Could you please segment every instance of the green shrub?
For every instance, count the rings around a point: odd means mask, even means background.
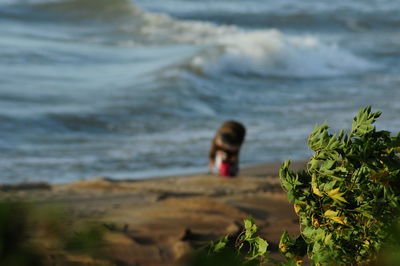
[[[308,162],[306,171],[296,173],[289,170],[290,161],[286,161],[280,169],[280,177],[282,185],[300,218],[301,234],[296,242],[287,236],[282,238],[280,246],[281,250],[284,254],[297,260],[296,256],[302,256],[301,252],[294,252],[297,246],[305,244],[309,256],[314,263],[325,265],[345,265],[369,263],[375,260],[384,243],[391,243],[389,230],[398,220],[400,212],[400,160],[396,153],[400,144],[400,134],[394,137],[388,131],[378,130],[372,125],[379,116],[380,112],[371,113],[371,108],[361,109],[353,121],[351,131],[346,134],[343,130],[337,135],[328,133],[328,126],[324,124],[315,127],[309,138],[308,143],[314,154]]]
[[[209,246],[205,249],[193,256],[189,264],[187,265],[196,266],[250,266],[263,265],[272,260],[266,256],[269,254],[267,241],[255,235],[257,231],[257,227],[253,219],[251,217],[244,220],[244,229],[237,237],[225,236],[215,243],[211,242]]]

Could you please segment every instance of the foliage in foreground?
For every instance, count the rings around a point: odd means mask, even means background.
[[[280,246],[282,252],[290,257],[302,256],[293,251],[297,247],[305,243],[307,247],[307,253],[314,263],[325,265],[345,265],[367,263],[376,260],[378,253],[382,248],[384,244],[393,242],[388,232],[398,220],[400,207],[399,197],[400,193],[400,161],[395,149],[400,146],[400,134],[392,138],[389,131],[377,131],[373,124],[381,113],[377,112],[373,113],[369,107],[359,111],[358,115],[354,118],[351,131],[347,134],[342,130],[338,135],[329,133],[327,124],[316,126],[309,138],[308,143],[311,149],[315,152],[308,163],[306,171],[296,173],[289,170],[290,161],[286,161],[279,172],[283,188],[287,191],[289,201],[294,203],[294,208],[300,219],[301,230],[300,241],[296,242],[288,237],[282,239]]]
[[[249,266],[262,265],[272,260],[266,256],[269,254],[267,241],[255,235],[257,231],[257,226],[252,218],[248,218],[244,220],[244,230],[236,237],[225,236],[215,243],[213,242],[204,250],[194,256],[189,264],[192,266],[239,266]]]
[[[77,225],[70,224],[60,209],[51,209],[20,202],[0,202],[0,265],[17,266],[23,266],[63,265],[67,263],[65,254],[83,254],[98,257],[103,257],[99,250],[103,244],[103,229],[99,225],[88,223]]]
[[[215,244],[210,245],[207,255],[201,259],[202,263],[192,265],[261,265],[268,262],[278,265],[301,265],[303,256],[308,255],[313,265],[396,265],[400,263],[400,200],[400,160],[396,152],[400,151],[400,134],[394,137],[387,131],[377,131],[373,125],[376,119],[380,116],[380,112],[372,113],[370,107],[360,110],[353,121],[351,131],[347,134],[342,130],[338,135],[329,133],[327,124],[316,126],[309,138],[309,146],[315,152],[308,163],[306,171],[296,173],[289,170],[290,162],[286,161],[281,168],[280,177],[283,188],[287,192],[289,201],[294,203],[294,208],[300,219],[301,233],[297,238],[291,238],[286,231],[282,234],[279,246],[281,253],[288,259],[286,263],[277,262],[266,258],[267,251],[255,252],[260,248],[252,248],[251,243],[256,243],[255,230],[249,228],[256,228],[252,220],[245,220],[245,233],[233,243],[227,236]],[[249,238],[252,242],[247,244],[246,252],[242,252],[243,245]]]

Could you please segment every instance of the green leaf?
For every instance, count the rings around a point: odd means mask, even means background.
[[[340,213],[338,211],[328,210],[326,212],[325,210],[324,216],[327,218],[332,220],[336,222],[344,225],[345,224],[345,220],[343,216],[339,216],[338,214]]]
[[[354,119],[352,125],[352,130],[351,134],[357,136],[362,136],[369,133],[375,129],[373,125],[372,125],[381,114],[381,112],[379,112],[371,113],[371,108],[370,106],[366,108],[361,108],[358,114]]]
[[[269,245],[267,241],[259,237],[256,237],[255,240],[256,244],[257,242],[258,250],[258,254],[260,255],[264,255],[267,251],[268,245]]]
[[[327,195],[335,201],[338,202],[343,202],[347,203],[346,199],[342,196],[346,193],[342,192],[342,194],[339,190],[339,188],[336,188],[328,191],[326,191]]]
[[[330,233],[326,235],[324,240],[324,244],[330,247],[331,249],[333,245],[332,237],[332,234]]]
[[[226,246],[228,242],[228,236],[224,236],[226,237],[221,238],[218,242],[214,244],[212,241],[210,247],[210,252],[219,252],[223,250]]]
[[[245,235],[246,239],[247,239],[251,238],[253,234],[257,231],[257,227],[253,218],[251,217],[249,217],[244,220],[245,230]]]

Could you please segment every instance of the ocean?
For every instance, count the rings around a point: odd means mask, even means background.
[[[99,176],[120,179],[136,179],[207,171],[207,155],[213,135],[223,121],[233,119],[243,122],[247,129],[247,136],[241,152],[241,165],[306,159],[312,154],[307,145],[307,137],[316,124],[326,121],[333,131],[350,128],[352,119],[361,107],[369,105],[383,113],[376,126],[397,133],[400,127],[400,2],[384,0],[324,1],[262,0],[202,0],[2,0],[0,4],[0,183],[38,182],[63,183]]]

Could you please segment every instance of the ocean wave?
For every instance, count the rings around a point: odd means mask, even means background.
[[[146,12],[145,15],[147,23],[143,24],[141,31],[151,36],[168,36],[164,41],[183,43],[191,43],[208,46],[203,52],[193,57],[186,66],[194,72],[212,76],[217,76],[223,74],[246,75],[302,78],[329,77],[343,75],[352,75],[379,68],[378,66],[334,44],[328,44],[313,36],[295,36],[283,33],[276,29],[254,30],[245,30],[235,26],[219,25],[207,22],[174,19],[166,15],[159,15]]]
[[[26,135],[37,134],[37,135],[53,133],[78,132],[85,133],[94,133],[99,134],[110,133],[112,130],[111,125],[112,123],[105,118],[99,115],[79,114],[49,114],[38,117],[20,117],[4,115],[0,115],[0,120],[1,124],[0,129],[2,136],[11,136],[17,132],[21,135],[21,130],[29,128],[29,131],[26,131]]]
[[[301,78],[328,77],[342,75],[354,75],[377,68],[378,66],[334,44],[327,44],[316,37],[308,36],[294,36],[283,33],[276,29],[254,30],[245,30],[235,26],[219,25],[208,22],[175,19],[165,14],[155,14],[143,10],[138,13],[142,18],[142,23],[135,33],[153,44],[168,43],[187,43],[207,46],[203,51],[189,60],[185,67],[192,71],[206,75],[217,76],[221,74],[248,75]]]
[[[257,1],[250,2],[246,8],[241,5],[229,5],[223,2],[217,2],[209,4],[190,2],[181,3],[179,8],[172,7],[168,1],[163,2],[144,2],[138,1],[141,5],[157,12],[148,12],[129,0],[26,0],[22,2],[11,0],[4,0],[0,6],[0,13],[2,17],[15,16],[26,19],[33,17],[37,19],[57,20],[64,19],[77,22],[86,21],[103,21],[108,23],[135,22],[137,26],[146,28],[146,20],[151,19],[153,24],[157,20],[162,23],[157,26],[170,26],[171,18],[182,21],[212,22],[221,25],[233,25],[238,27],[253,28],[277,27],[283,29],[304,29],[315,32],[334,30],[363,31],[389,29],[396,30],[400,24],[398,13],[400,9],[400,4],[380,5],[376,3],[367,4],[363,3],[338,3],[334,6],[324,4],[316,6],[312,2],[312,7],[308,5],[295,3],[289,9],[286,3],[272,3],[272,5],[262,5]],[[20,12],[24,5],[30,11],[36,11],[36,17],[34,12]],[[57,15],[49,17],[45,14],[50,15]]]
[[[179,44],[189,44],[204,47],[200,52],[190,58],[183,58],[184,62],[178,66],[198,74],[209,76],[217,76],[222,74],[243,75],[269,77],[316,78],[358,74],[378,67],[374,64],[335,44],[326,43],[315,36],[294,36],[275,29],[247,30],[235,26],[219,25],[210,22],[176,19],[166,14],[149,12],[142,9],[130,1],[126,0],[109,1],[105,0],[71,0],[35,4],[34,7],[42,12],[64,16],[65,22],[76,23],[82,20],[90,22],[102,22],[103,26],[96,26],[95,31],[91,29],[79,31],[79,38],[105,43],[124,44],[131,40],[132,46],[161,46]]]
[[[304,10],[300,10],[290,13],[279,13],[274,10],[263,11],[251,12],[242,11],[238,12],[202,11],[195,11],[186,13],[174,12],[169,12],[173,17],[185,20],[192,20],[212,22],[216,24],[221,24],[234,25],[243,28],[256,28],[258,29],[267,27],[308,32],[341,32],[345,31],[354,32],[367,32],[385,30],[396,31],[400,25],[400,19],[397,15],[399,10],[386,10],[379,12],[374,11],[362,13],[355,11],[344,14],[340,14],[335,10],[325,11],[316,13],[308,12]]]
[[[236,1],[223,0],[215,1],[205,1],[172,0],[175,5],[171,4],[171,0],[155,0],[151,1],[139,0],[134,0],[141,6],[153,11],[166,13],[176,18],[188,20],[207,21],[219,24],[226,24],[249,28],[255,28],[276,27],[280,29],[291,30],[298,30],[306,32],[369,31],[378,31],[383,29],[397,32],[398,27],[400,24],[400,19],[398,15],[400,8],[399,2],[383,0],[356,0],[352,1],[338,0],[334,2],[324,2],[287,0],[283,1],[270,1],[266,4],[259,0],[247,0],[245,6]],[[180,8],[175,8],[177,4]]]
[[[284,34],[276,30],[261,30],[263,31],[243,32],[237,32],[236,34],[223,36],[217,39],[216,43],[220,45],[219,51],[196,56],[190,61],[190,67],[209,75],[213,76],[228,73],[244,76],[251,75],[264,76],[303,78],[311,78],[328,77],[344,75],[352,75],[364,72],[376,68],[376,65],[341,48],[334,44],[329,45],[322,42],[317,38],[309,36],[300,37],[290,36]]]
[[[141,32],[151,36],[154,40],[163,35],[162,42],[189,43],[207,46],[203,51],[189,60],[185,67],[192,71],[205,75],[216,76],[224,74],[287,77],[300,78],[329,77],[341,75],[353,75],[378,68],[378,66],[340,47],[334,43],[328,44],[313,36],[295,36],[283,33],[277,29],[254,30],[245,30],[234,26],[218,25],[207,22],[174,19],[165,15],[157,15],[146,13],[146,24],[142,25]]]

